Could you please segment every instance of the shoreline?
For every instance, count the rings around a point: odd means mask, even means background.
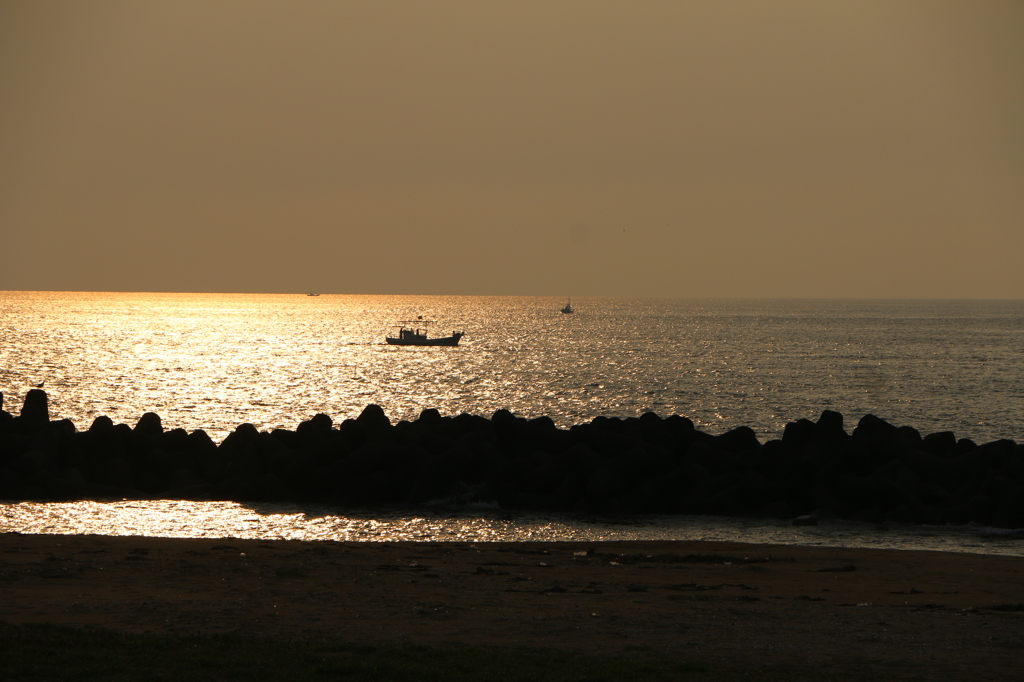
[[[1024,557],[1024,531],[970,526],[929,527],[912,524],[871,524],[826,518],[811,527],[770,519],[754,520],[729,517],[679,516],[583,517],[570,514],[512,513],[494,509],[408,508],[369,511],[283,503],[250,505],[232,502],[158,501],[116,500],[93,502],[0,503],[0,531],[28,534],[217,539],[222,538],[356,542],[602,542],[625,541],[719,541],[769,545],[934,551]]]
[[[535,647],[626,656],[647,655],[720,664],[723,659],[748,668],[775,664],[825,673],[836,668],[937,679],[1019,679],[1024,666],[1016,652],[1024,632],[1024,558],[911,550],[854,549],[696,541],[474,543],[352,542],[283,540],[195,539],[2,533],[0,537],[0,577],[5,593],[0,620],[10,623],[51,623],[155,634],[234,634],[262,638],[509,648]]]

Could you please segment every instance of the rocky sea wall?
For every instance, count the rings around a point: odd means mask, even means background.
[[[781,438],[761,443],[751,429],[743,426],[717,436],[699,431],[687,417],[646,414],[638,418],[599,417],[567,429],[558,429],[550,418],[523,419],[503,409],[488,417],[466,414],[448,417],[428,408],[414,421],[391,422],[378,405],[368,405],[358,417],[336,424],[322,413],[290,430],[259,431],[251,424],[241,424],[218,445],[202,430],[165,429],[156,413],[145,413],[134,427],[99,416],[85,432],[68,420],[50,420],[47,394],[38,388],[28,393],[18,416],[4,411],[0,393],[0,500],[157,499],[226,500],[241,502],[281,501],[370,508],[418,505],[445,500],[454,504],[493,503],[507,510],[627,514],[699,514],[789,518],[825,516],[873,522],[892,521],[934,524],[971,522],[1010,529],[1024,527],[1024,445],[1007,439],[978,444],[947,431],[924,435],[866,414],[849,433],[839,412],[825,410],[815,422],[803,418],[787,425]]]

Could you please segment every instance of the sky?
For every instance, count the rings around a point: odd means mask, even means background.
[[[337,0],[0,0],[0,290],[26,290],[684,297],[1024,298],[1024,0],[859,0],[855,2],[732,0],[353,1]]]

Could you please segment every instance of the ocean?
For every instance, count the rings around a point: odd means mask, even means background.
[[[560,313],[564,298],[502,297],[23,292],[0,292],[0,383],[5,410],[16,413],[27,390],[42,383],[49,396],[51,419],[68,418],[83,430],[99,415],[133,425],[144,412],[157,412],[166,428],[204,429],[218,442],[244,421],[260,429],[291,428],[320,412],[337,421],[357,416],[367,404],[378,403],[392,420],[414,419],[428,407],[450,416],[464,412],[488,416],[500,408],[528,418],[547,414],[562,428],[603,416],[685,415],[700,429],[716,434],[749,425],[762,441],[780,437],[786,423],[802,418],[815,420],[824,408],[844,414],[848,431],[867,413],[923,432],[950,431],[980,443],[1003,438],[1024,441],[1024,301],[928,300],[725,300],[573,298],[574,314]],[[402,320],[432,319],[431,335],[446,336],[456,329],[467,333],[458,347],[398,347],[383,342]]]

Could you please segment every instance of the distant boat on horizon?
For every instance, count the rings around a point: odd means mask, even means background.
[[[571,305],[571,297],[569,297],[565,306],[561,308],[561,312],[565,314],[571,314],[575,312],[575,311]]]
[[[320,294],[319,293],[315,293],[311,292],[306,294],[308,296],[320,296]]]

